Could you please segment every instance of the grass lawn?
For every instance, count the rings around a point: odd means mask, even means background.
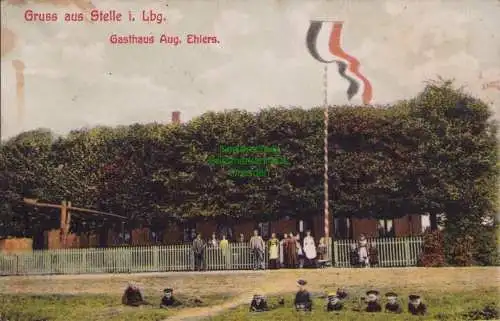
[[[144,307],[135,309],[121,306],[119,297],[106,295],[81,295],[14,295],[12,296],[0,295],[0,309],[3,313],[6,320],[27,321],[33,321],[39,319],[44,319],[52,321],[79,321],[88,320],[103,321],[107,320],[111,321],[140,320],[159,320],[167,318],[172,312]]]
[[[428,315],[425,317],[415,317],[407,313],[407,298],[408,292],[397,289],[381,289],[382,293],[385,291],[394,290],[400,295],[405,295],[400,301],[404,309],[404,313],[399,315],[384,313],[370,313],[353,311],[353,308],[359,307],[359,300],[355,299],[364,294],[361,289],[352,289],[354,292],[344,305],[344,311],[340,312],[324,312],[325,300],[320,298],[314,299],[314,305],[313,312],[308,314],[295,312],[292,307],[293,297],[292,295],[285,296],[286,303],[284,307],[274,309],[268,312],[258,313],[252,313],[248,312],[248,305],[243,305],[237,308],[229,310],[220,315],[205,319],[212,321],[242,321],[246,320],[273,321],[282,321],[308,320],[315,321],[338,320],[379,320],[383,321],[398,320],[467,320],[461,315],[471,309],[482,309],[489,304],[495,304],[498,299],[498,289],[492,287],[480,293],[476,291],[461,291],[446,293],[431,291],[419,292],[423,297],[428,307]],[[276,305],[277,297],[267,298],[271,305]],[[381,298],[381,306],[385,304],[384,298]]]
[[[40,319],[45,319],[51,321],[149,321],[163,320],[183,309],[195,306],[179,295],[179,299],[186,303],[183,306],[169,310],[159,309],[159,295],[151,302],[155,306],[129,307],[121,306],[121,297],[116,295],[96,294],[82,294],[74,295],[62,294],[58,295],[50,294],[35,295],[23,294],[10,295],[0,294],[0,316],[3,316],[10,321],[32,321]],[[203,302],[200,306],[209,306],[221,303],[228,298],[221,296],[215,297],[202,297]],[[0,317],[0,321],[5,320]]]
[[[500,267],[473,268],[399,268],[345,269],[337,268],[313,270],[287,270],[244,272],[164,273],[42,276],[0,277],[0,310],[39,318],[44,317],[51,321],[185,321],[199,320],[228,321],[259,320],[265,321],[284,320],[288,321],[303,320],[319,321],[326,320],[420,320],[407,314],[394,316],[383,313],[369,315],[351,310],[356,303],[350,301],[346,303],[347,311],[334,315],[323,312],[324,301],[316,298],[313,315],[296,315],[291,306],[291,298],[296,289],[296,279],[306,279],[311,293],[321,294],[341,286],[346,288],[354,300],[371,287],[384,293],[389,290],[397,292],[405,305],[408,294],[415,292],[422,295],[430,313],[427,319],[442,320],[464,320],[460,314],[470,309],[483,309],[488,303],[497,302],[500,279]],[[256,291],[268,296],[272,304],[278,294],[284,294],[288,305],[280,309],[260,314],[248,314],[248,305],[252,296]],[[136,281],[144,291],[146,299],[156,306],[137,308],[122,307],[121,295],[128,281]],[[164,311],[157,308],[162,291],[165,287],[172,287],[180,300],[188,303],[188,298],[201,297],[204,307],[193,307],[186,305],[178,309]],[[17,321],[34,321],[32,317]]]

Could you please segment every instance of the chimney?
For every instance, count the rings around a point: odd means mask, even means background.
[[[180,113],[179,111],[175,111],[173,112],[172,113],[172,118],[171,116],[172,123],[176,124],[180,124],[181,120],[180,122]]]

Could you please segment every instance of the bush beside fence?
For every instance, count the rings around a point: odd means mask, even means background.
[[[47,250],[38,250],[27,253],[0,253],[0,275],[35,275],[68,274],[115,273],[159,272],[176,271],[194,271],[194,260],[190,244],[183,245],[136,247],[102,248]],[[415,266],[421,249],[422,237],[406,237],[404,238],[378,239],[369,240],[379,250],[379,267]],[[205,270],[249,270],[253,268],[253,262],[250,249],[247,244],[235,244],[230,245],[226,252],[219,248],[207,248],[205,259]],[[351,244],[355,244],[356,240],[336,240],[328,248],[329,257],[333,257],[333,265],[337,267],[350,267],[349,250]],[[268,252],[266,247],[265,263],[268,267]]]

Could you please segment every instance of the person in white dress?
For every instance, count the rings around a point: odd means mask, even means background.
[[[216,233],[213,233],[212,235],[212,239],[210,241],[210,245],[214,248],[218,248],[219,246],[219,240],[217,238]]]
[[[361,233],[358,243],[358,250],[359,260],[361,267],[368,267],[370,266],[368,248],[368,242],[365,235]]]
[[[315,266],[315,260],[317,256],[315,241],[312,235],[311,236],[311,231],[307,231],[306,233],[306,237],[304,238],[303,245],[305,256],[307,260],[307,264],[305,264],[309,267]]]

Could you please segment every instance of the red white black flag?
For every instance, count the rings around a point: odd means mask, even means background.
[[[372,87],[367,78],[363,76],[359,70],[360,64],[357,59],[344,52],[341,46],[341,34],[343,22],[318,21],[311,21],[307,34],[306,41],[307,47],[311,55],[320,62],[325,63],[337,63],[339,74],[350,83],[347,92],[347,97],[350,100],[360,92],[363,104],[369,104],[372,99]]]

